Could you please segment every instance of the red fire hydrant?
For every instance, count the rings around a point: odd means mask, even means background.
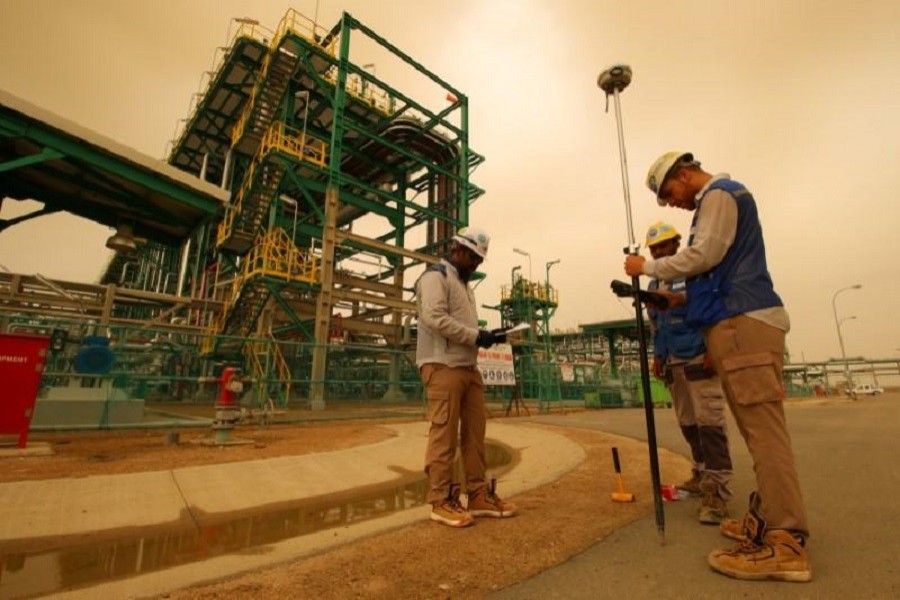
[[[216,412],[213,428],[215,432],[216,442],[220,443],[228,441],[238,419],[240,410],[236,400],[244,390],[243,382],[240,377],[242,370],[238,367],[228,366],[223,368],[218,381],[219,387],[217,400],[215,406]]]

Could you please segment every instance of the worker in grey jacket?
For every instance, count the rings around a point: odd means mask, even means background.
[[[473,524],[476,516],[510,517],[517,508],[511,503],[502,501],[485,481],[486,462],[484,441],[487,415],[484,400],[484,384],[477,363],[478,348],[505,341],[505,333],[479,330],[475,296],[467,282],[486,256],[490,239],[484,231],[473,226],[460,230],[453,236],[448,257],[429,267],[416,283],[418,330],[416,360],[428,399],[429,436],[425,459],[425,471],[429,479],[427,501],[432,504],[431,519],[448,526],[463,527]],[[460,484],[453,482],[453,463],[458,445],[461,449],[468,498],[465,509],[460,502]]]

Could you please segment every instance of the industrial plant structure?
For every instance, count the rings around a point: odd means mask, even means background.
[[[294,400],[320,410],[331,399],[403,399],[421,389],[408,353],[415,334],[412,288],[417,267],[439,260],[455,230],[468,224],[470,205],[484,193],[469,177],[484,159],[469,146],[467,96],[347,13],[329,30],[290,9],[274,31],[240,18],[228,44],[219,51],[205,87],[193,98],[191,112],[173,141],[164,166],[12,97],[3,97],[4,196],[44,202],[40,215],[63,209],[117,229],[106,245],[116,251],[97,284],[64,283],[30,275],[4,275],[3,326],[10,331],[55,334],[62,343],[47,364],[46,385],[70,388],[104,388],[103,398],[185,397],[198,394],[222,364],[241,364],[258,398],[283,406]],[[438,90],[445,103],[437,109],[378,78],[373,67],[350,61],[351,40],[366,38]]]

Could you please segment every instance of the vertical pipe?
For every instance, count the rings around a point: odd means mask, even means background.
[[[233,163],[233,153],[231,148],[229,148],[225,156],[222,179],[220,187],[224,190],[230,190],[231,186],[230,180]]]
[[[179,297],[183,296],[184,285],[186,277],[192,238],[188,237],[182,247],[179,275],[175,293]]]
[[[199,177],[202,181],[206,181],[206,177],[208,165],[209,154],[205,153],[203,156]]]
[[[459,197],[460,207],[459,218],[464,225],[468,225],[469,221],[469,178],[468,159],[469,151],[468,128],[468,97],[459,98],[461,109],[461,123],[460,127],[462,134],[460,137],[461,150],[460,155],[460,178],[462,182]]]

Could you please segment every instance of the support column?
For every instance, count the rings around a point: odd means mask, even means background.
[[[387,389],[382,398],[383,401],[405,401],[406,397],[399,385],[400,381],[403,347],[402,343],[403,333],[403,312],[395,309],[392,313],[392,328],[393,342],[391,346],[396,350],[391,356],[389,367],[389,380]],[[402,300],[404,275],[403,258],[398,256],[394,274],[394,291],[392,295],[396,300]]]
[[[316,345],[313,354],[310,388],[310,401],[312,410],[321,410],[325,408],[324,391],[331,315],[333,304],[334,262],[336,239],[336,222],[339,192],[337,186],[331,185],[326,189],[325,204],[325,221],[323,227],[321,266],[321,287],[317,301],[314,337]]]

